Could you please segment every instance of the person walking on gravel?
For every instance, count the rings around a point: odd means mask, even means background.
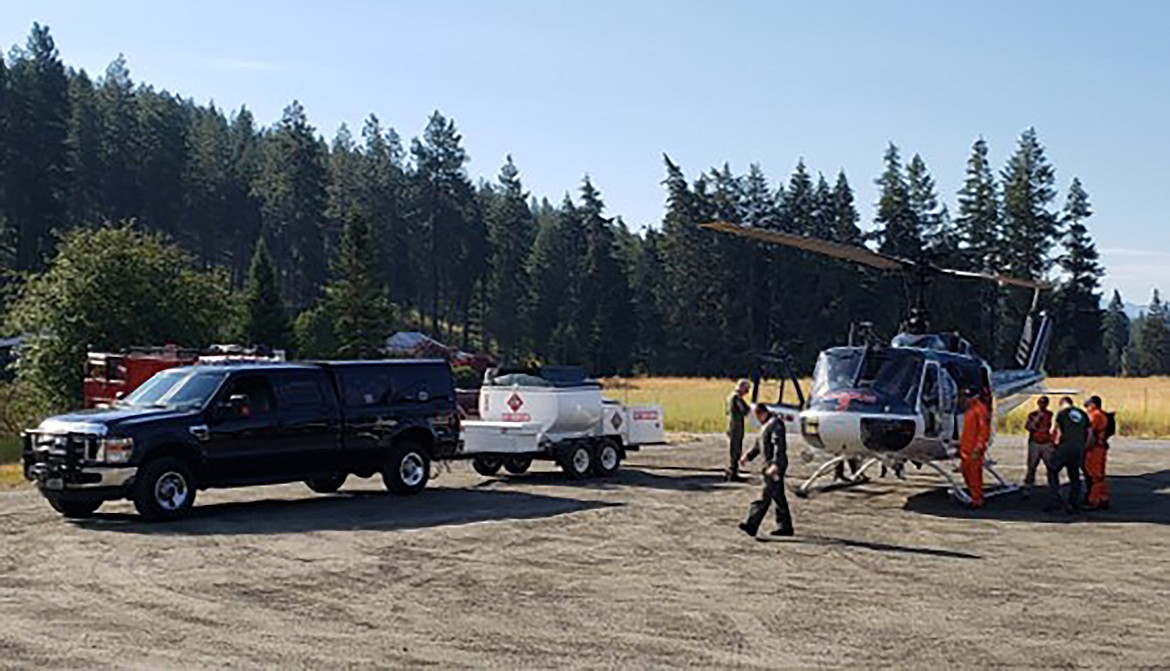
[[[728,481],[742,482],[743,480],[739,473],[740,460],[743,452],[743,443],[745,432],[745,421],[750,409],[745,398],[752,385],[746,380],[740,380],[734,391],[728,398],[727,404],[729,449],[729,465],[725,476]]]
[[[786,432],[783,420],[771,413],[763,403],[755,405],[756,417],[763,426],[755,445],[741,460],[743,467],[761,453],[764,457],[762,496],[751,504],[746,518],[738,527],[750,536],[755,537],[770,505],[775,505],[777,528],[770,534],[774,536],[794,536],[794,531],[792,519],[785,492],[784,479],[788,464],[786,445]]]

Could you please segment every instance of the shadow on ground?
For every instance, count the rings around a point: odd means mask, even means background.
[[[866,550],[885,553],[906,554],[953,559],[982,559],[982,556],[965,552],[936,548],[900,545],[828,536],[811,535],[782,538],[760,536],[756,540],[769,543],[797,543]]]
[[[543,518],[623,504],[572,498],[557,497],[521,492],[434,488],[410,497],[399,497],[376,491],[343,492],[314,498],[274,499],[195,505],[186,519],[166,524],[148,524],[131,514],[99,513],[90,519],[76,522],[78,526],[94,530],[155,535],[194,535],[277,534],[338,530],[365,530],[392,531],[468,524],[478,522]]]
[[[1019,493],[988,499],[985,508],[980,511],[970,511],[953,500],[941,489],[914,495],[907,500],[904,509],[911,512],[938,517],[965,519],[985,519],[1039,523],[1139,523],[1170,524],[1170,469],[1139,475],[1110,476],[1109,480],[1112,494],[1111,509],[1075,514],[1042,511],[1048,499],[1044,487],[1037,487],[1032,496],[1026,499]]]
[[[476,488],[484,488],[499,484],[526,484],[568,486],[584,489],[604,490],[622,487],[634,487],[666,490],[709,491],[729,486],[743,486],[725,482],[722,470],[712,472],[704,469],[673,469],[690,471],[689,475],[668,475],[652,472],[661,469],[651,466],[632,468],[624,464],[616,473],[605,478],[589,478],[575,481],[560,471],[536,471],[518,475],[500,474],[475,485]]]

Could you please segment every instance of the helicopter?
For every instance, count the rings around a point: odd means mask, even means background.
[[[784,422],[787,431],[802,435],[815,460],[819,454],[827,457],[795,491],[798,496],[869,482],[866,472],[877,465],[903,479],[906,463],[934,471],[947,482],[949,494],[964,505],[971,500],[954,467],[963,423],[962,392],[974,389],[999,416],[1007,413],[1035,394],[1062,392],[1043,388],[1045,358],[1052,335],[1053,321],[1039,306],[1040,293],[1052,287],[1046,282],[941,267],[924,258],[904,259],[859,246],[722,221],[699,224],[704,228],[773,245],[790,247],[886,271],[904,273],[910,305],[899,331],[887,344],[875,335],[872,324],[860,323],[851,328],[848,345],[827,348],[817,356],[809,397],[805,398],[790,357],[784,350],[758,354],[752,376],[752,402],[757,402],[765,369],[778,370],[779,386],[776,403],[764,403]],[[931,278],[940,275],[972,279],[1033,290],[1031,307],[1023,325],[1013,369],[995,371],[968,341],[955,332],[932,332],[924,297]],[[994,461],[988,458],[983,465],[992,478],[984,495],[988,497],[1006,494],[1020,489],[997,472]],[[785,401],[785,390],[790,383],[795,391],[796,403]],[[835,482],[816,490],[816,483],[833,473]]]

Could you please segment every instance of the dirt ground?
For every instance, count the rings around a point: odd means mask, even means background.
[[[137,522],[128,503],[107,504],[95,520],[67,523],[29,488],[0,492],[0,667],[398,667],[408,665],[471,666],[745,666],[880,665],[1133,666],[1170,664],[1170,635],[1163,621],[1170,604],[1170,442],[1119,442],[1111,452],[1115,509],[1085,517],[1043,514],[1041,497],[996,499],[978,515],[957,508],[925,473],[792,501],[799,536],[791,541],[753,542],[735,527],[759,486],[723,484],[717,471],[725,455],[720,436],[701,436],[634,454],[619,475],[608,481],[568,483],[547,464],[524,476],[482,478],[460,463],[415,498],[382,495],[377,482],[352,479],[339,495],[320,496],[299,485],[202,493],[192,516],[179,524],[147,525]],[[1019,478],[1022,448],[994,447],[1008,474]],[[809,473],[792,445],[793,475]]]

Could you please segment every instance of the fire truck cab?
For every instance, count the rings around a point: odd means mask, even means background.
[[[88,353],[83,388],[84,408],[106,408],[119,398],[132,392],[156,373],[169,368],[199,364],[222,364],[284,361],[284,351],[262,351],[256,348],[246,348],[236,345],[214,345],[206,351],[168,346],[163,347],[135,348],[120,353],[92,352]]]

